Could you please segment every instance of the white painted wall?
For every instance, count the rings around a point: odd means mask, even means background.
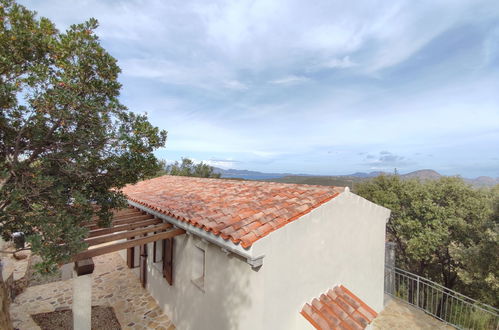
[[[351,193],[345,192],[334,199],[255,243],[252,248],[259,254],[262,250],[265,254],[262,268],[256,271],[233,254],[227,255],[217,246],[206,242],[206,268],[204,292],[192,282],[193,254],[200,240],[190,235],[182,235],[175,238],[174,263],[174,284],[170,287],[159,270],[152,262],[152,244],[149,244],[148,289],[179,330],[200,329],[302,329],[311,326],[299,313],[303,305],[338,284],[343,284],[375,310],[380,311],[383,305],[384,246],[385,234],[385,224],[390,212]]]
[[[349,192],[345,192],[299,219],[272,233],[266,238],[257,242],[253,247],[266,251],[262,269],[265,297],[263,324],[265,329],[303,329],[301,319],[297,322],[296,318],[303,318],[299,313],[303,305],[336,285],[342,284],[378,312],[383,308],[384,251],[385,227],[390,211]]]
[[[175,237],[174,254],[174,267],[173,286],[170,286],[162,276],[160,267],[153,264],[152,260],[153,244],[149,244],[148,273],[148,289],[166,313],[171,318],[177,329],[183,330],[196,329],[261,329],[264,304],[261,277],[246,263],[233,255],[227,255],[218,247],[208,243],[201,242],[198,238],[191,235],[182,235]],[[192,282],[195,263],[198,259],[192,258],[195,252],[196,245],[204,245],[206,262],[205,273],[204,290],[200,289],[196,284]]]

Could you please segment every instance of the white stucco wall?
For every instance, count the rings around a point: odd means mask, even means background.
[[[264,279],[265,304],[263,322],[265,329],[303,329],[303,318],[299,313],[303,305],[335,286],[341,284],[345,286],[375,310],[380,311],[383,307],[384,249],[385,227],[390,211],[349,192],[345,192],[299,219],[270,234],[267,238],[257,242],[253,247],[266,251],[262,271]]]
[[[254,251],[266,253],[262,267],[255,271],[245,262],[232,254],[227,255],[217,246],[206,242],[206,271],[204,292],[192,282],[192,253],[201,240],[191,235],[182,235],[175,238],[174,261],[174,285],[170,286],[152,262],[152,244],[149,244],[148,289],[179,330],[190,329],[302,329],[311,326],[299,313],[303,305],[338,284],[343,284],[375,310],[380,311],[383,305],[384,244],[385,236],[385,223],[390,211],[371,203],[349,192],[345,192],[299,219],[270,234],[253,245]]]
[[[219,330],[228,329],[257,329],[261,328],[263,313],[263,284],[259,282],[258,273],[252,270],[249,265],[234,255],[227,255],[219,247],[203,242],[198,238],[191,235],[182,235],[175,238],[174,253],[174,270],[173,283],[171,287],[162,276],[159,262],[157,268],[152,262],[153,244],[149,244],[148,273],[147,288],[166,313],[171,318],[177,329],[215,329]],[[204,291],[192,282],[193,255],[196,245],[204,246],[206,262]]]

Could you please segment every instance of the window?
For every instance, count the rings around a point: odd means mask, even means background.
[[[153,244],[153,262],[156,263],[160,263],[163,259],[163,251],[162,244],[163,246],[163,242],[162,240],[160,241],[155,241]]]
[[[159,240],[161,241],[155,241],[153,244],[153,267],[162,273],[163,271],[163,262],[162,264],[163,258],[163,240]]]
[[[153,247],[153,265],[157,270],[161,272],[166,281],[171,285],[173,285],[173,252],[174,238],[170,238],[159,241],[155,241]]]
[[[192,259],[192,282],[199,288],[204,292],[205,272],[205,248],[198,246],[194,246],[194,249]]]

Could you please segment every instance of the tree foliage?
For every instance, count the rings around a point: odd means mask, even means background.
[[[181,176],[187,176],[207,178],[220,178],[221,174],[215,172],[213,167],[207,164],[202,162],[195,164],[191,159],[187,158],[182,158],[181,164],[177,161],[173,164],[167,165],[165,168],[165,174]]]
[[[158,163],[151,151],[165,144],[166,132],[150,125],[146,116],[133,113],[119,102],[120,84],[117,79],[120,71],[115,59],[102,48],[94,31],[99,26],[95,19],[72,26],[65,32],[59,32],[47,18],[38,18],[35,13],[10,0],[0,0],[0,179],[0,232],[7,240],[14,231],[21,231],[26,234],[34,252],[39,253],[43,258],[42,266],[48,269],[55,264],[67,261],[76,253],[85,247],[82,241],[87,231],[79,225],[94,215],[99,215],[101,225],[108,225],[112,209],[124,205],[125,199],[118,189],[129,183],[133,183],[158,171]]]
[[[475,293],[482,300],[497,307],[499,304],[499,204],[499,185],[488,191],[484,191],[488,196],[492,206],[492,212],[491,221],[484,226],[479,240],[473,244],[468,244],[459,243],[451,248],[451,253],[462,266],[458,271],[458,276],[463,283],[470,291]]]
[[[363,197],[388,208],[392,211],[387,227],[388,239],[396,242],[397,265],[402,268],[429,278],[446,286],[480,299],[484,302],[497,305],[499,294],[499,271],[497,255],[499,245],[498,234],[498,200],[497,190],[476,190],[459,178],[445,177],[434,181],[402,180],[397,174],[388,176],[381,176],[357,185],[356,192]]]

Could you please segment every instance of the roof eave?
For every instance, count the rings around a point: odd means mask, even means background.
[[[225,252],[233,253],[241,257],[253,268],[257,268],[263,265],[263,259],[266,255],[262,254],[257,256],[254,255],[252,247],[244,248],[239,244],[235,244],[229,240],[226,240],[221,237],[185,222],[166,215],[140,204],[130,200],[128,200],[129,205],[133,206],[170,223],[179,228],[183,229],[187,232],[220,247]]]

